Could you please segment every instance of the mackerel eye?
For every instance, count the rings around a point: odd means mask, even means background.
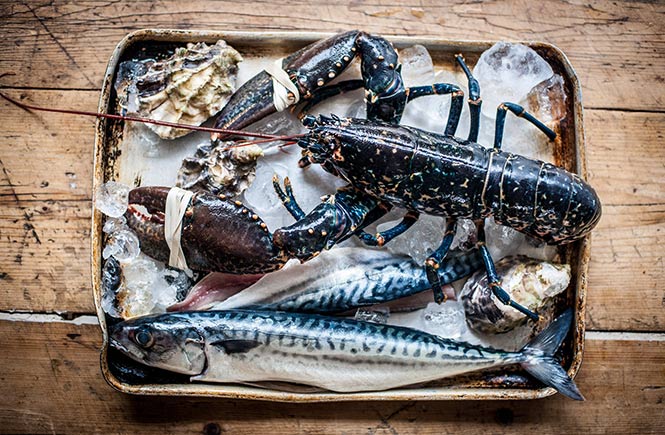
[[[154,338],[150,331],[143,329],[137,332],[134,337],[134,341],[140,346],[144,348],[148,348],[152,346],[154,342]]]

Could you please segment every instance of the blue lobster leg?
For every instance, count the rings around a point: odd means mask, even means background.
[[[520,105],[508,102],[504,102],[497,107],[497,112],[495,130],[494,149],[500,150],[502,144],[506,115],[508,111],[509,111],[519,117],[523,118],[531,123],[548,136],[549,140],[554,140],[557,136],[555,132],[550,129],[528,112]]]
[[[400,223],[389,229],[378,233],[374,235],[364,232],[357,234],[362,242],[369,246],[382,246],[403,233],[411,227],[419,219],[419,213],[411,211],[408,211]]]
[[[426,259],[425,264],[426,273],[434,294],[435,302],[440,303],[445,302],[445,296],[438,271],[444,258],[449,250],[455,235],[457,223],[456,219],[451,218],[447,221],[443,239],[439,247]]]
[[[484,263],[486,268],[489,285],[494,295],[504,304],[513,307],[535,321],[539,321],[539,316],[527,308],[516,302],[511,299],[509,294],[501,287],[501,281],[496,271],[495,266],[485,242],[484,219],[477,224],[478,230],[478,246]]]
[[[448,136],[454,136],[460,119],[463,103],[463,92],[456,84],[440,83],[439,83],[428,86],[418,86],[405,89],[408,96],[407,103],[415,99],[423,96],[451,94],[451,105],[448,120],[444,134]]]
[[[275,174],[272,180],[273,186],[276,193],[284,206],[291,215],[297,220],[303,219],[306,215],[297,202],[293,194],[292,187],[289,178],[285,176],[284,183],[284,190],[281,189],[279,177]]]
[[[477,142],[479,132],[480,118],[482,102],[480,95],[480,87],[478,82],[472,74],[465,62],[464,58],[460,53],[454,56],[467,77],[469,93],[468,103],[470,111],[470,128],[468,138],[469,141],[473,142]]]

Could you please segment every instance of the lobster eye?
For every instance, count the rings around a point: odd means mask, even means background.
[[[136,343],[140,346],[144,348],[148,348],[152,346],[154,342],[154,338],[150,331],[145,329],[141,329],[135,334],[134,339]]]

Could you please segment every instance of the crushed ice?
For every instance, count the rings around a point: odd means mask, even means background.
[[[99,186],[95,193],[95,204],[98,210],[109,217],[117,218],[121,217],[127,209],[128,204],[129,186],[114,181],[110,181]]]
[[[103,284],[102,309],[111,316],[125,318],[165,311],[167,307],[184,298],[193,282],[184,272],[168,268],[163,264],[141,253],[139,240],[135,233],[128,227],[124,216],[128,203],[129,186],[112,181],[104,184],[96,191],[95,199],[97,208],[107,215],[102,231],[107,235],[101,256],[106,260],[103,272]]]
[[[358,308],[354,316],[354,319],[357,320],[381,324],[385,324],[389,321],[390,313],[389,308],[377,309]]]
[[[112,256],[121,262],[127,262],[136,258],[140,252],[139,242],[138,238],[133,231],[126,229],[121,229],[110,234],[107,240],[102,253],[103,258],[107,259]]]
[[[120,270],[115,272],[120,274],[121,281],[117,290],[113,293],[107,290],[102,299],[102,306],[105,312],[116,317],[128,318],[155,313],[165,312],[167,307],[181,300],[192,285],[192,281],[188,278],[184,272],[165,267],[164,263],[159,262],[141,253],[133,260],[120,263]]]

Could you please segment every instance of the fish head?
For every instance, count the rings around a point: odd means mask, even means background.
[[[132,319],[114,325],[109,329],[111,345],[134,360],[146,365],[188,375],[197,375],[203,372],[206,364],[206,359],[204,349],[204,339],[202,333],[185,316],[165,316],[149,316]]]

